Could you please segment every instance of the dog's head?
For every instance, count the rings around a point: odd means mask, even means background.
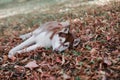
[[[52,47],[54,51],[59,51],[60,52],[66,50],[64,49],[72,48],[78,45],[80,41],[80,39],[79,38],[75,38],[71,32],[70,31],[69,27],[65,27],[63,28],[54,35],[52,39]]]

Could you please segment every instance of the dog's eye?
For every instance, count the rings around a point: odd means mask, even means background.
[[[61,33],[60,31],[59,36],[62,37],[66,37],[66,34],[65,33]]]
[[[65,42],[63,46],[65,47],[69,47],[69,42],[66,43]]]
[[[60,39],[60,42],[62,42],[62,39]]]
[[[65,42],[66,38],[63,37],[59,37],[59,41],[63,44]]]
[[[64,45],[64,47],[69,47],[68,43],[67,45]]]

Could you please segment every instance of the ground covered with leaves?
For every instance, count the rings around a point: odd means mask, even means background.
[[[33,51],[18,55],[16,55],[17,59],[16,60],[12,60],[8,59],[7,55],[10,49],[19,44],[23,41],[18,37],[20,33],[25,33],[31,31],[39,26],[36,24],[32,25],[35,26],[29,29],[31,30],[26,30],[25,31],[24,26],[28,26],[21,23],[17,24],[14,20],[13,22],[15,23],[8,24],[14,26],[12,32],[11,30],[12,33],[7,32],[7,29],[1,28],[2,30],[1,31],[4,36],[1,36],[0,41],[0,80],[120,80],[120,3],[118,2],[114,4],[116,5],[107,5],[100,7],[92,8],[86,10],[86,11],[76,14],[80,14],[83,13],[83,15],[75,15],[71,13],[70,16],[72,18],[79,18],[80,20],[79,22],[75,24],[71,24],[71,30],[76,32],[77,38],[78,36],[81,40],[80,44],[75,48],[70,50],[67,50],[61,53],[56,53],[52,51],[52,49],[39,48]],[[13,25],[18,25],[21,27],[17,27]],[[62,18],[65,16],[59,16]],[[10,37],[8,36],[13,35]]]

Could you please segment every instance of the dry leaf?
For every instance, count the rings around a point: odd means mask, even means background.
[[[37,65],[35,60],[33,61],[32,61],[25,65],[25,67],[30,69],[31,70],[32,70],[40,65]]]
[[[56,57],[56,62],[61,63],[63,61],[58,57]]]
[[[14,23],[13,24],[14,20],[7,20],[5,19],[1,20],[1,25],[5,28],[0,31],[3,32],[1,36],[5,36],[4,37],[0,37],[0,56],[3,60],[0,64],[1,65],[0,70],[0,79],[2,80],[6,79],[7,80],[9,79],[14,80],[25,80],[23,79],[30,80],[39,80],[37,79],[44,80],[64,80],[62,79],[69,80],[75,80],[73,79],[80,80],[78,79],[87,80],[104,80],[108,79],[113,80],[119,80],[119,74],[120,66],[119,68],[120,46],[120,41],[119,34],[120,30],[119,23],[119,16],[120,12],[118,8],[120,7],[120,2],[111,6],[113,5],[108,5],[96,7],[95,9],[91,8],[88,9],[84,11],[80,14],[78,13],[82,11],[78,11],[74,14],[69,14],[68,12],[68,16],[75,17],[77,17],[75,19],[71,19],[72,21],[70,27],[70,31],[76,34],[81,40],[81,42],[79,46],[77,46],[73,49],[69,49],[64,52],[64,54],[57,54],[55,51],[53,54],[52,49],[37,48],[39,49],[29,52],[25,52],[25,54],[19,54],[16,61],[16,57],[12,56],[11,60],[9,58],[8,60],[6,56],[3,55],[7,55],[11,48],[12,48],[23,41],[16,36],[18,36],[25,33],[30,32],[34,30],[40,26],[32,27],[32,25],[34,25],[28,22],[33,22],[35,16],[27,18],[28,17],[26,17],[24,22],[18,21],[18,24]],[[74,50],[81,53],[81,55],[76,55],[72,54],[72,50]],[[45,18],[43,22],[51,21],[52,17],[48,18]],[[58,14],[57,19],[59,18],[60,21],[67,17],[63,15],[61,19],[59,15]],[[32,69],[37,68],[39,63],[39,68],[38,68],[33,71]],[[20,31],[15,29],[19,28],[20,26]],[[34,59],[38,61],[30,61]],[[25,26],[29,26],[31,28],[29,28]],[[11,62],[12,59],[15,62]],[[24,66],[19,66],[24,64],[25,66]],[[25,69],[25,67],[27,68],[31,68],[29,69]],[[104,71],[99,72],[101,71],[100,70],[106,70]],[[77,6],[75,9],[78,10]],[[24,21],[24,15],[23,17],[22,15],[23,19]],[[4,27],[5,26],[10,26],[8,27]],[[78,0],[73,0],[76,1]]]
[[[13,67],[17,70],[16,71],[21,73],[25,72],[25,68],[22,66],[16,65]]]
[[[81,19],[77,18],[73,20],[73,23],[77,24],[78,22],[79,24],[80,20]]]
[[[101,75],[102,79],[103,80],[107,80],[106,76],[106,72],[104,71],[99,71]]]
[[[65,57],[66,56],[62,55],[62,66],[65,62]]]
[[[63,72],[63,76],[64,80],[70,79],[70,76],[64,73]]]
[[[112,38],[110,36],[106,36],[106,39],[109,40]]]
[[[96,48],[92,48],[90,52],[92,54],[96,54],[98,51],[97,52]]]
[[[109,59],[105,58],[104,59],[104,63],[106,63],[108,65],[112,65],[112,63]]]
[[[6,61],[8,60],[8,56],[4,55],[3,56],[3,60]]]
[[[40,80],[39,75],[37,72],[33,72],[33,74],[34,80]]]

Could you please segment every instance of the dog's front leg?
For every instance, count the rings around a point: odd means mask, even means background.
[[[8,56],[10,58],[15,55],[17,51],[24,49],[23,48],[28,46],[36,42],[35,41],[34,39],[35,39],[33,35],[32,37],[31,37],[22,43],[17,46],[13,48],[9,51]]]
[[[20,53],[29,52],[38,48],[39,47],[41,47],[37,44],[33,44],[35,45],[30,46],[27,48],[17,51],[17,53],[22,54]]]
[[[31,37],[32,36],[32,32],[22,35],[20,35],[20,38],[23,40],[25,40]]]

